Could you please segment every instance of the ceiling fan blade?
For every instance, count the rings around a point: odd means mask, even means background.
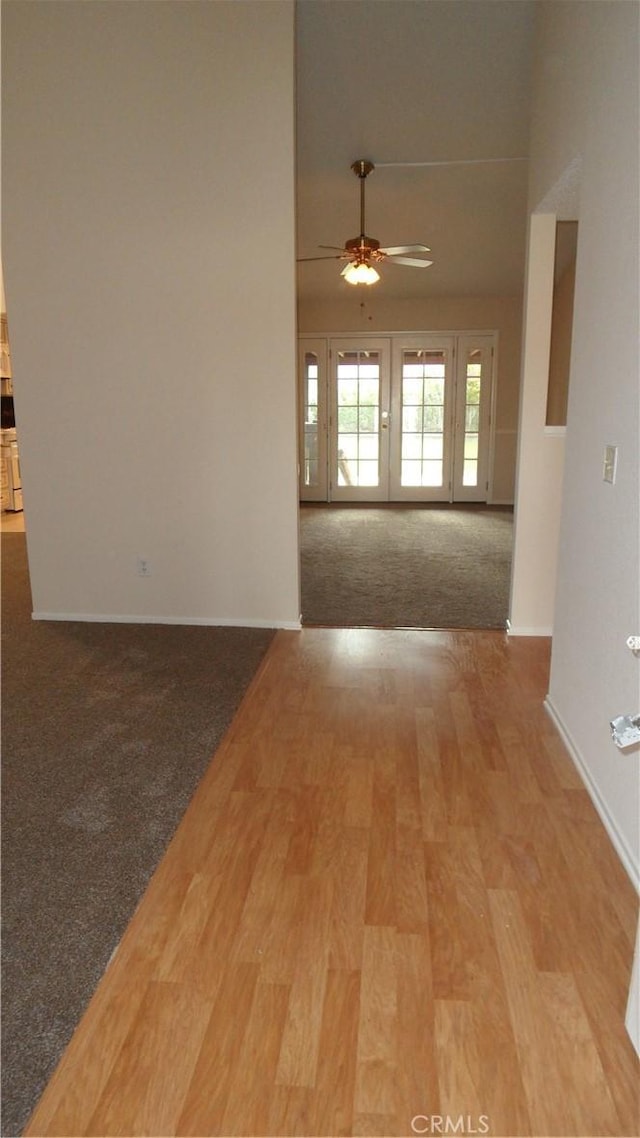
[[[506,158],[499,157],[495,158],[464,159],[456,160],[417,161],[381,162],[376,162],[376,168],[417,168],[476,165],[485,164],[529,162],[528,157],[518,157]]]
[[[427,267],[433,264],[433,261],[421,259],[402,257],[390,257],[388,264],[397,264],[415,267]]]
[[[335,250],[340,252],[344,252],[344,247],[338,247],[329,245],[319,244],[318,248]]]
[[[383,248],[379,252],[392,256],[416,252],[429,252],[430,248],[421,244],[415,244],[409,245]]]
[[[302,262],[319,261],[338,259],[342,259],[341,255],[330,255],[332,256],[312,257],[297,258],[298,263]]]

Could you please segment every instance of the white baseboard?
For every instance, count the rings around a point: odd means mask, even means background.
[[[632,969],[632,973],[625,1018],[625,1026],[636,1051],[640,1056],[640,925],[639,927]]]
[[[548,638],[552,637],[553,631],[552,627],[539,627],[515,626],[507,619],[506,626],[507,634],[511,637],[539,637]]]
[[[636,891],[640,894],[640,869],[632,851],[628,846],[624,837],[619,831],[597,786],[594,781],[580,752],[555,707],[549,695],[544,700],[545,708],[558,731],[582,779],[610,839]]]
[[[303,625],[300,617],[297,621],[278,621],[265,619],[227,618],[173,617],[153,615],[70,613],[32,611],[33,621],[48,621],[71,622],[149,624],[219,627],[265,628],[299,631]]]

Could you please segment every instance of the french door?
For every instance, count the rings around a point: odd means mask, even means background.
[[[390,375],[389,340],[368,339],[364,345],[361,341],[332,341],[330,347],[329,420],[329,480],[331,500],[356,501],[379,501],[388,499],[389,445],[389,379]]]
[[[451,500],[451,468],[454,443],[452,428],[454,397],[453,367],[454,363],[454,336],[423,336],[397,338],[393,343],[392,455],[389,472],[389,496],[391,500]]]
[[[397,334],[386,337],[303,338],[300,350],[301,399],[300,490],[302,500],[347,501],[483,501],[487,500],[491,393],[495,334]]]

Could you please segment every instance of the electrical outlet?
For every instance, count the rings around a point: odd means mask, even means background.
[[[151,574],[151,567],[148,558],[142,556],[138,556],[137,561],[137,574],[142,577],[149,577]]]

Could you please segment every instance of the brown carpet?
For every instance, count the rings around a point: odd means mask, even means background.
[[[24,534],[2,534],[3,636],[3,832],[3,1064],[3,1135],[18,1135],[57,1063],[197,785],[232,718],[272,638],[271,630],[142,625],[32,622]]]
[[[507,507],[415,505],[345,507],[305,505],[301,509],[302,616],[304,624],[346,627],[378,626],[383,627],[505,629],[508,613],[514,512]]]

